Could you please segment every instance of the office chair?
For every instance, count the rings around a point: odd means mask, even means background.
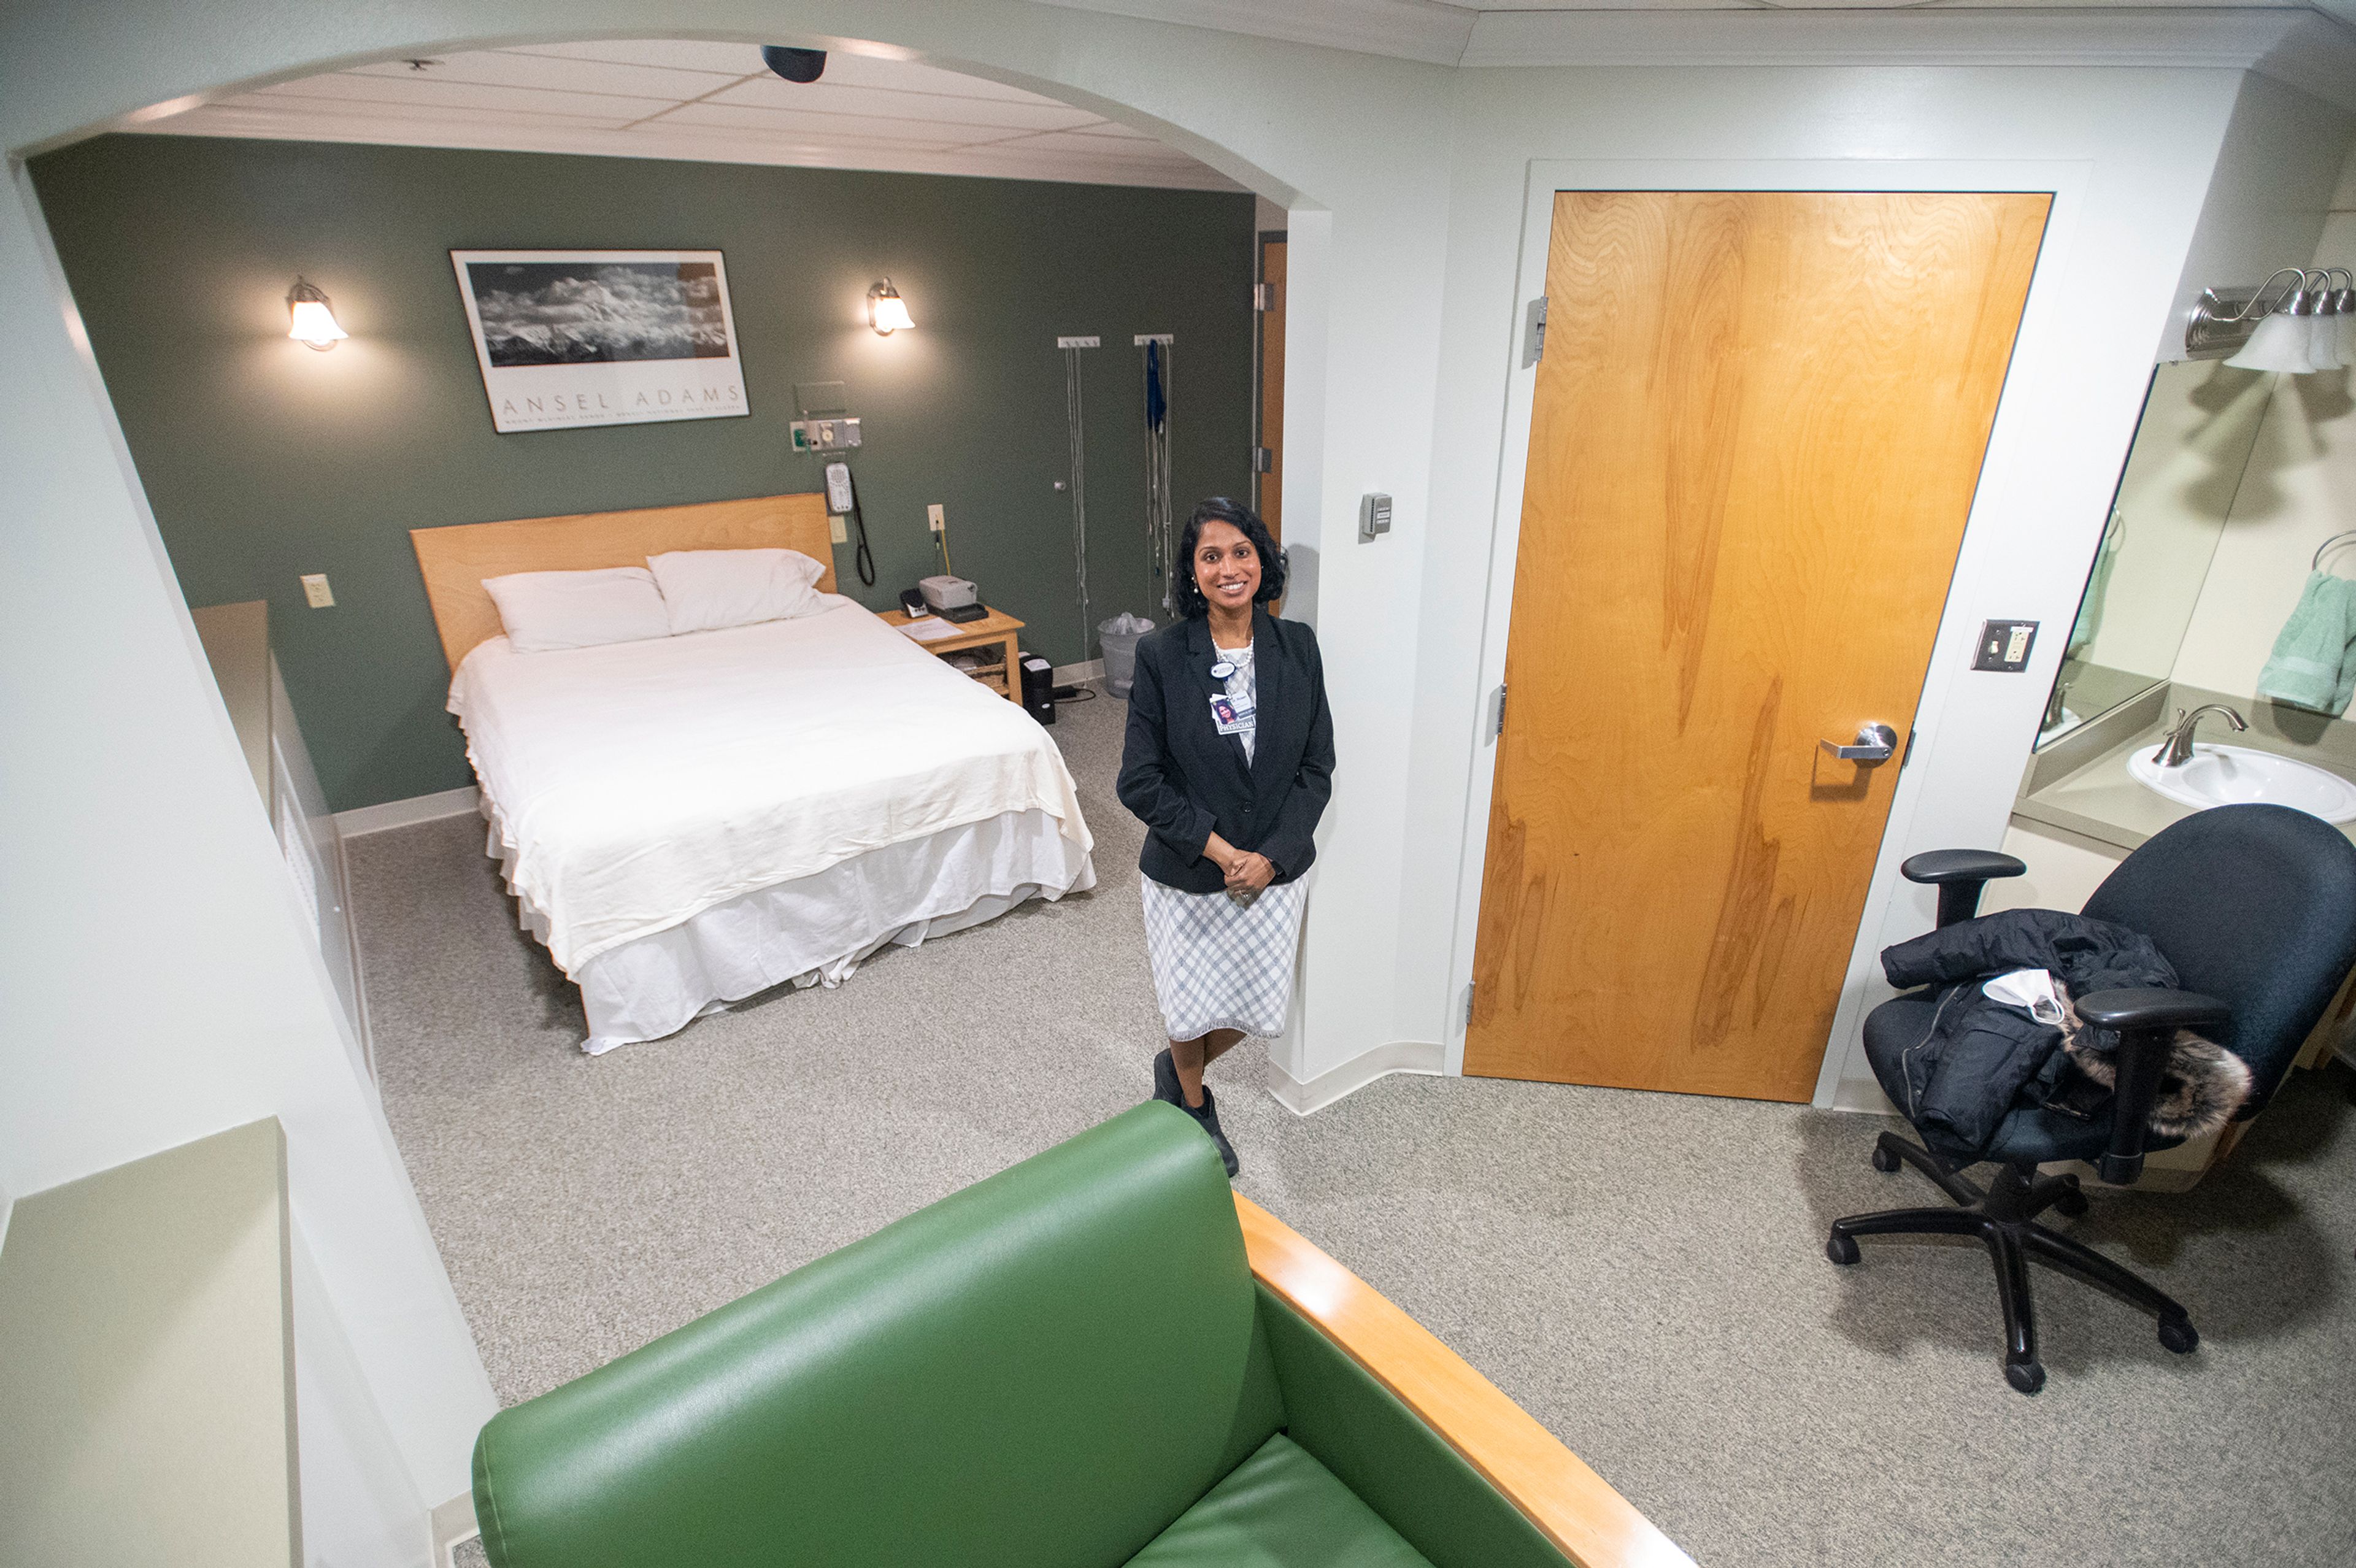
[[[1986,1189],[1964,1179],[1959,1166],[1889,1131],[1879,1135],[1871,1163],[1886,1174],[1910,1164],[1938,1186],[1956,1205],[1867,1213],[1833,1221],[1826,1253],[1838,1265],[1858,1262],[1858,1236],[1897,1233],[1976,1235],[1991,1253],[2007,1333],[2006,1378],[2028,1395],[2042,1388],[2027,1264],[2031,1260],[2108,1290],[2156,1316],[2161,1345],[2189,1354],[2200,1338],[2184,1307],[2125,1267],[2036,1221],[2048,1207],[2075,1218],[2088,1205],[2075,1175],[2038,1176],[2045,1162],[2091,1160],[2105,1183],[2134,1183],[2148,1153],[2181,1142],[2147,1128],[2177,1029],[2194,1029],[2241,1057],[2252,1072],[2252,1095],[2236,1118],[2253,1117],[2271,1096],[2356,958],[2356,844],[2315,816],[2275,805],[2235,805],[2203,810],[2171,826],[2132,852],[2087,900],[2083,913],[2145,934],[2177,970],[2184,988],[2099,990],[2074,999],[2083,1020],[2119,1034],[2111,1107],[2087,1121],[2027,1104],[2010,1110],[1981,1158],[2000,1168]],[[1991,851],[1945,850],[1913,856],[1901,869],[1909,880],[1938,886],[1940,927],[1974,917],[1987,880],[2022,875],[2023,862]],[[1926,1036],[1935,1007],[1930,990],[1887,1000],[1869,1013],[1862,1032],[1869,1065],[1895,1104],[1907,1103],[1902,1052]]]

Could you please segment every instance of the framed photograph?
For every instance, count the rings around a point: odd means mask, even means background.
[[[503,433],[547,429],[743,416],[749,415],[721,251],[452,251],[451,254],[497,432]]]

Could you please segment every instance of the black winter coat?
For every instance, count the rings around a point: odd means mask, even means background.
[[[1164,885],[1197,894],[1221,891],[1225,874],[1201,853],[1214,830],[1237,848],[1261,853],[1275,865],[1277,884],[1296,880],[1315,859],[1313,833],[1331,795],[1335,748],[1317,639],[1306,623],[1275,618],[1255,606],[1253,628],[1257,720],[1254,751],[1248,762],[1240,739],[1219,733],[1208,705],[1215,690],[1226,689],[1207,673],[1217,659],[1205,619],[1194,617],[1150,634],[1139,645],[1117,795],[1149,828],[1139,859],[1142,874]]]
[[[2065,1067],[2061,1028],[2036,1022],[2023,1009],[1985,996],[1983,981],[2017,969],[2050,970],[2072,997],[2114,987],[2175,987],[2178,975],[2147,938],[2126,927],[2075,914],[2029,908],[1964,921],[1884,950],[1881,962],[1890,983],[1902,989],[1940,985],[1934,1014],[1923,1039],[1905,1047],[1906,1115],[1941,1153],[1964,1163],[1981,1157],[2016,1101],[2049,1104]]]

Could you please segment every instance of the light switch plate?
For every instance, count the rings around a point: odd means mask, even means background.
[[[321,573],[301,575],[300,580],[309,607],[316,609],[332,607],[336,603],[327,576]]]
[[[2020,673],[2026,670],[2040,622],[2003,620],[1984,622],[1972,667],[1975,670],[2005,673]]]
[[[845,517],[840,515],[830,515],[830,528],[831,542],[838,544],[848,543],[848,534]]]

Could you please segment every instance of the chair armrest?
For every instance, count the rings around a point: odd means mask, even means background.
[[[2175,989],[2136,987],[2092,992],[2073,1002],[2079,1018],[2097,1027],[2118,1031],[2120,1039],[2115,1052],[2115,1073],[2110,1144],[2096,1166],[2103,1181],[2128,1185],[2140,1177],[2150,1115],[2172,1051],[2175,1031],[2186,1028],[2212,1028],[2230,1021],[2231,1008],[2215,997]]]
[[[1237,1193],[1235,1200],[1254,1276],[1331,1339],[1415,1413],[1580,1568],[1693,1568],[1690,1558],[1538,1423],[1407,1314],[1251,1200]]]
[[[2122,1031],[2218,1027],[2231,1020],[2230,1008],[2215,997],[2172,988],[2142,987],[2111,989],[2090,993],[2073,1002],[2080,1018],[2101,1028]]]
[[[2023,876],[2027,869],[2022,860],[1998,852],[1966,849],[1951,849],[1920,853],[1901,862],[1901,874],[1911,881],[1939,886],[1937,925],[1943,927],[1975,917],[1986,880]]]

